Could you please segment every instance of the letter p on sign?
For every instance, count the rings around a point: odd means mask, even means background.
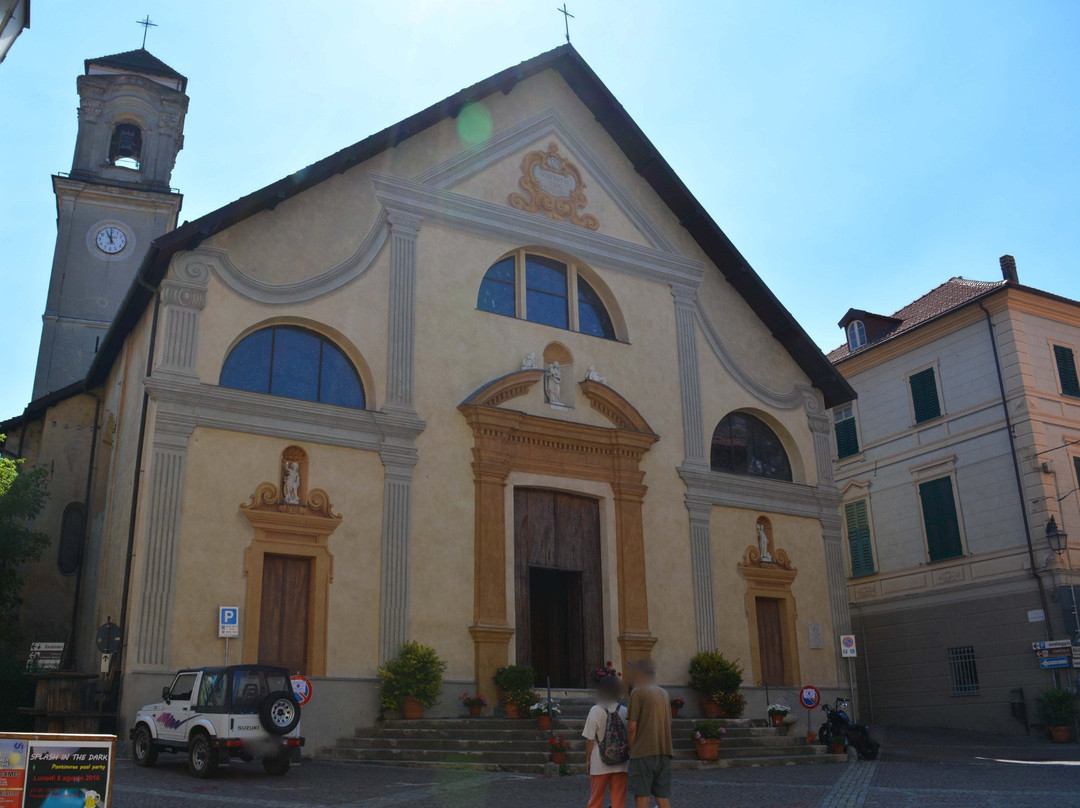
[[[234,606],[221,606],[219,609],[219,619],[218,638],[225,638],[238,637],[239,633],[239,608]]]

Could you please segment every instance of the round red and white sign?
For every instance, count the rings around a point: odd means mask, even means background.
[[[849,635],[845,635],[842,639],[842,644],[844,648],[852,648],[855,644],[855,640],[853,636]]]
[[[291,678],[291,683],[294,695],[295,695],[300,706],[306,705],[310,700],[313,693],[313,689],[310,681],[305,677],[301,675],[296,675]]]
[[[804,686],[801,690],[799,696],[800,701],[805,708],[809,710],[815,708],[820,702],[820,693],[816,687],[812,686]]]

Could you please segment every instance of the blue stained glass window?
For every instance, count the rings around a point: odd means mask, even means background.
[[[615,331],[609,315],[600,298],[595,291],[580,275],[577,282],[578,296],[578,310],[579,332],[609,339],[616,339]]]
[[[291,326],[273,326],[250,334],[238,343],[226,358],[219,383],[223,387],[360,409],[365,408],[365,396],[359,374],[340,348],[322,336],[309,330]]]
[[[528,255],[526,259],[526,320],[566,329],[569,325],[567,274],[567,268],[565,264],[542,256]]]
[[[714,431],[711,450],[711,466],[713,470],[737,474],[764,477],[792,482],[792,471],[788,456],[779,438],[773,430],[761,420],[750,414],[734,412],[722,419]]]
[[[492,312],[512,317],[516,315],[516,298],[515,261],[514,257],[509,257],[497,263],[490,268],[481,284],[477,304],[478,309]]]

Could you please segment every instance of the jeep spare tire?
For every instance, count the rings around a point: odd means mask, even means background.
[[[261,723],[266,731],[274,735],[286,735],[298,726],[300,719],[300,707],[294,693],[287,691],[276,691],[271,693],[262,701],[259,711]]]

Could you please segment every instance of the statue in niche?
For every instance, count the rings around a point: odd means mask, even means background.
[[[764,563],[773,563],[774,559],[769,551],[769,541],[763,523],[758,523],[756,527],[757,531],[758,542],[760,557],[760,561]]]
[[[299,492],[301,480],[299,463],[295,461],[287,461],[285,465],[286,470],[284,476],[283,484],[284,502],[290,505],[300,505]]]
[[[590,365],[587,370],[586,377],[586,381],[593,381],[605,384],[607,383],[606,377],[601,376],[596,369],[594,365]]]
[[[545,393],[548,403],[557,405],[561,405],[561,387],[562,373],[559,362],[555,360],[547,366],[544,382],[544,387]]]
[[[521,370],[538,369],[536,361],[536,353],[535,351],[528,354],[522,362],[521,366]]]

